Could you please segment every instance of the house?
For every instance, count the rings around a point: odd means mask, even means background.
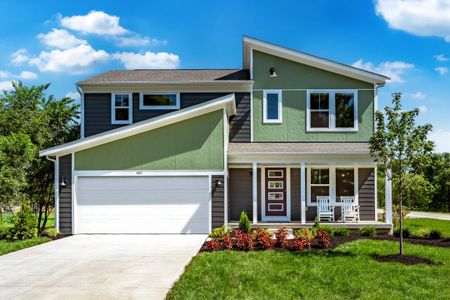
[[[81,94],[81,139],[41,151],[40,155],[55,160],[56,229],[65,233],[205,233],[224,224],[237,225],[241,211],[246,211],[255,226],[311,226],[316,217],[335,226],[361,227],[369,225],[388,230],[392,225],[391,183],[386,181],[385,221],[377,221],[377,178],[376,165],[370,155],[368,141],[375,131],[374,113],[377,109],[377,90],[389,79],[384,76],[252,38],[243,37],[243,69],[153,70],[128,70],[110,71],[76,83]]]

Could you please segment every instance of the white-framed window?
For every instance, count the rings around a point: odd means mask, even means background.
[[[345,168],[337,167],[335,172],[336,180],[335,179],[336,185],[336,202],[340,202],[342,196],[349,196],[354,197],[356,192],[355,182],[356,182],[355,176],[358,174],[355,172],[355,168]]]
[[[271,189],[283,189],[284,187],[283,181],[268,181],[268,188]]]
[[[282,203],[269,203],[268,206],[268,211],[284,211],[284,204]]]
[[[282,123],[282,90],[263,90],[263,123]]]
[[[140,109],[145,110],[149,109],[153,110],[166,109],[180,109],[180,93],[176,92],[157,92],[149,91],[147,92],[140,92]]]
[[[268,173],[268,178],[282,178],[284,177],[284,173],[283,170],[269,170]]]
[[[111,102],[111,124],[132,124],[132,93],[112,93]]]
[[[353,90],[308,90],[307,95],[307,131],[358,131],[358,106],[357,91]]]
[[[309,168],[309,195],[310,195],[309,199],[308,204],[317,204],[317,196],[330,196],[331,191],[330,169],[322,167],[321,168],[317,167]]]

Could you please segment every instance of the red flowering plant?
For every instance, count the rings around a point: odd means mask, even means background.
[[[278,241],[276,242],[277,246],[284,248],[287,248],[289,245],[288,236],[288,232],[286,227],[283,227],[279,229],[275,232],[276,240]]]
[[[222,238],[221,244],[221,248],[225,250],[232,250],[233,248],[233,244],[232,239],[230,235],[231,234],[224,234]]]
[[[221,248],[221,246],[220,242],[219,242],[215,239],[210,239],[210,240],[206,242],[206,250],[211,251],[217,250]]]
[[[316,232],[316,236],[318,239],[319,245],[323,247],[324,249],[328,249],[330,247],[331,241],[330,236],[327,231],[323,230],[317,230]]]
[[[295,234],[296,238],[294,238],[291,244],[291,249],[294,250],[306,250],[311,248],[311,245],[314,239],[314,236],[312,231],[307,229],[302,229],[295,232]]]
[[[253,233],[249,232],[249,234],[242,230],[235,230],[235,233],[236,247],[241,250],[246,250],[246,251],[255,249],[254,248],[254,238]]]
[[[263,250],[264,249],[273,249],[275,246],[276,242],[272,237],[273,234],[269,231],[265,229],[257,229],[255,230],[256,240]]]

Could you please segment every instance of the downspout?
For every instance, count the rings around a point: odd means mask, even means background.
[[[46,159],[54,163],[54,186],[55,192],[54,199],[55,219],[55,228],[59,233],[59,159],[56,157],[55,159],[51,158],[48,156],[46,156]]]
[[[77,84],[76,88],[78,92],[80,95],[80,138],[84,138],[84,95],[82,90]]]

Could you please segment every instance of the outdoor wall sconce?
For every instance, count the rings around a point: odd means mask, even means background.
[[[273,78],[276,77],[277,77],[276,71],[274,67],[271,67],[269,70],[269,76]]]
[[[215,186],[218,187],[223,185],[223,182],[222,181],[218,179],[218,180],[215,181]]]
[[[61,187],[63,187],[67,186],[66,178],[64,177],[62,177],[60,184]]]

